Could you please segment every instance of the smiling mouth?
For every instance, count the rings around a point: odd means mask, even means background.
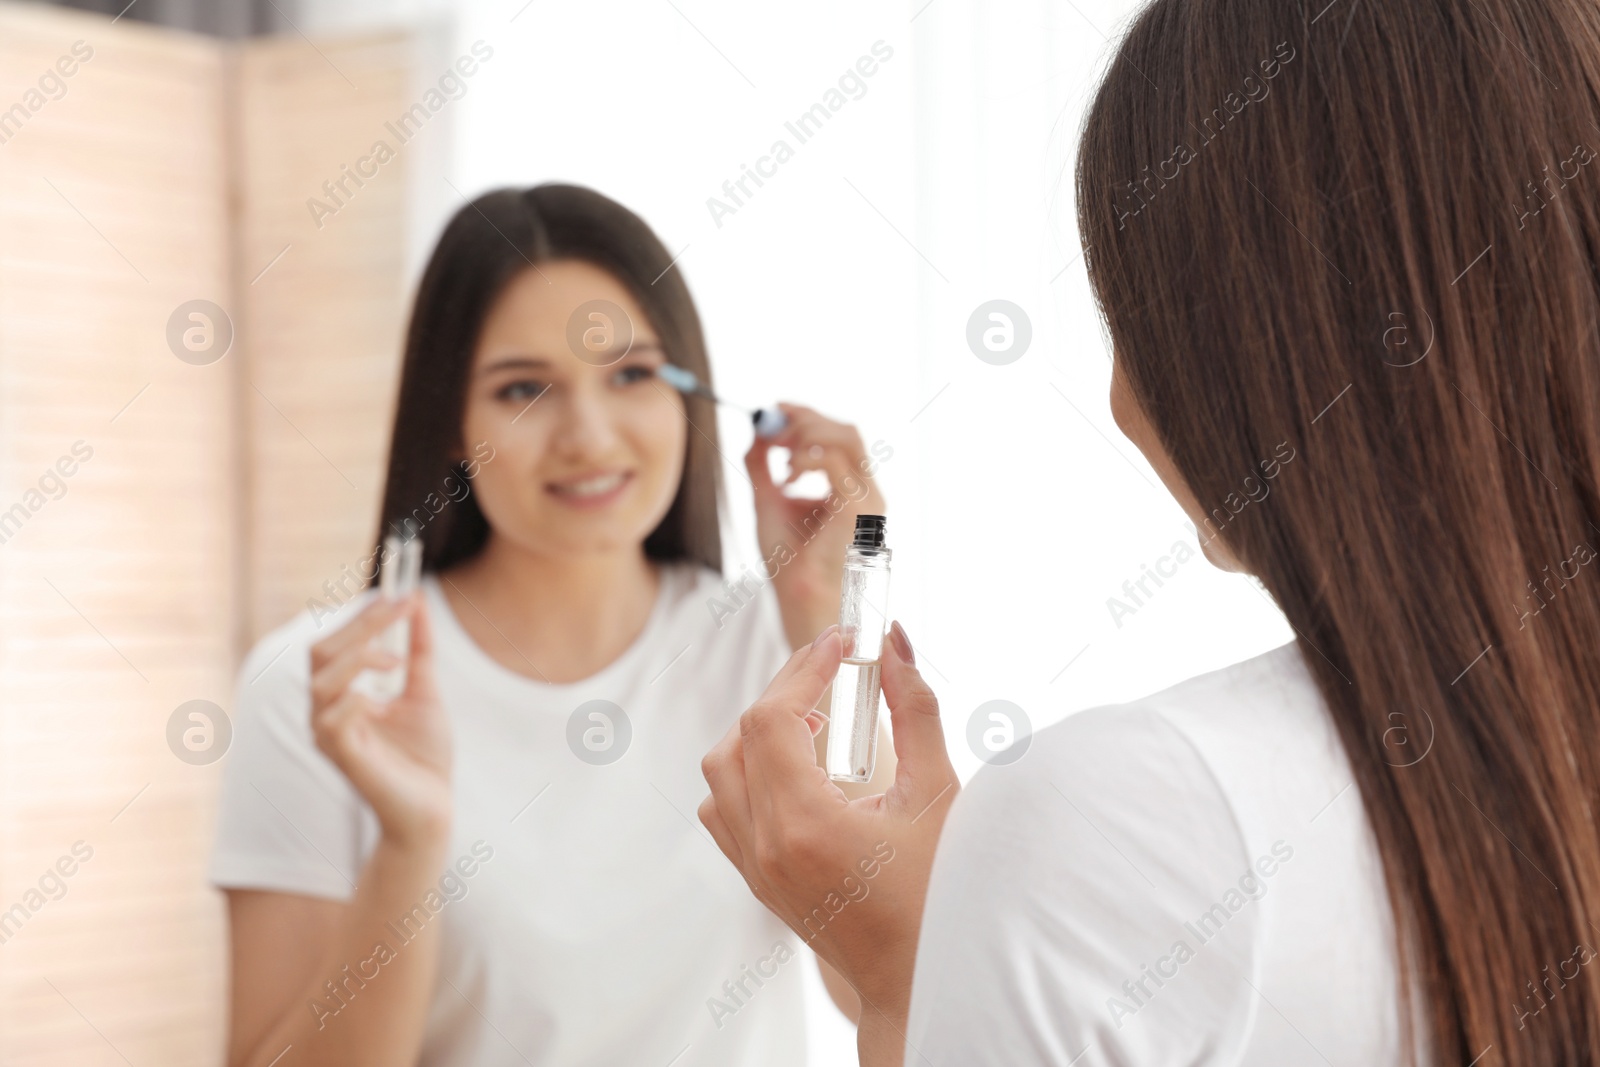
[[[566,502],[581,505],[593,505],[606,503],[615,498],[631,481],[634,476],[631,471],[614,471],[607,473],[545,484],[547,491]]]

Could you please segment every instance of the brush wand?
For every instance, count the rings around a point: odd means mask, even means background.
[[[757,437],[768,438],[775,436],[788,426],[788,418],[779,408],[754,409],[719,398],[690,371],[673,364],[666,364],[657,370],[658,377],[677,390],[687,395],[693,395],[749,414]]]

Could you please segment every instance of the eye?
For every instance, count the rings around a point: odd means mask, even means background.
[[[495,397],[500,400],[507,401],[525,402],[533,400],[543,393],[549,387],[544,383],[532,380],[517,380],[504,385],[495,392]]]
[[[619,384],[630,385],[657,377],[655,369],[645,366],[632,366],[619,369],[615,377]]]

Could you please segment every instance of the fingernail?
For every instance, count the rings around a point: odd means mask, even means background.
[[[838,624],[832,624],[821,632],[814,640],[812,647],[814,650],[821,645],[828,637],[839,629]]]
[[[890,635],[900,657],[909,665],[915,665],[914,653],[906,633],[897,620],[891,624]]]

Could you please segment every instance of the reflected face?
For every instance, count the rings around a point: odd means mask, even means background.
[[[688,428],[684,398],[655,377],[667,360],[654,330],[629,290],[601,267],[565,259],[524,271],[510,282],[489,313],[480,336],[468,385],[463,425],[464,452],[485,441],[494,448],[493,461],[483,464],[473,484],[494,537],[508,539],[524,550],[549,556],[637,548],[666,515],[681,479]],[[569,345],[569,323],[582,304],[605,300],[622,309],[631,321],[633,337],[625,355],[600,332],[600,350],[585,349],[581,360]]]
[[[1114,361],[1110,396],[1111,411],[1118,428],[1140,451],[1199,531],[1201,551],[1214,566],[1227,571],[1243,571],[1242,567],[1227,549],[1220,538],[1207,536],[1209,518],[1176,468],[1134,395],[1123,373],[1120,361]]]

